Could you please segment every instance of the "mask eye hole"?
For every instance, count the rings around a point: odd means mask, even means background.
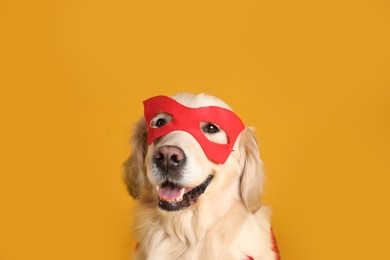
[[[164,126],[172,120],[172,116],[170,114],[164,113],[159,113],[161,114],[157,114],[150,122],[150,126],[153,128],[160,128]]]
[[[220,131],[219,126],[218,128],[215,124],[209,123],[207,123],[202,126],[202,131],[205,133],[212,134],[216,133]]]
[[[203,133],[207,139],[215,143],[222,144],[227,144],[228,142],[228,137],[225,131],[217,125],[213,123],[209,122],[201,122],[200,124],[200,128]]]

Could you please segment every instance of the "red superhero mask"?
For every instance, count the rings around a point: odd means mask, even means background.
[[[239,135],[245,128],[245,126],[238,116],[233,112],[224,108],[213,106],[194,108],[187,107],[172,99],[166,96],[156,96],[144,101],[144,113],[148,129],[148,143],[149,145],[157,139],[173,131],[179,130],[184,131],[190,134],[195,138],[202,148],[206,156],[212,161],[219,164],[224,164],[232,151],[236,140]],[[218,144],[207,139],[200,126],[201,122],[211,123],[217,125],[227,133],[228,144]],[[160,113],[165,113],[172,116],[171,121],[160,127],[151,126],[151,120]]]

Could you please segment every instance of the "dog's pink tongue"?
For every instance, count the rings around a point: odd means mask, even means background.
[[[183,187],[178,186],[174,185],[167,184],[163,184],[158,190],[158,196],[162,199],[169,201],[175,200],[179,198],[183,193]]]

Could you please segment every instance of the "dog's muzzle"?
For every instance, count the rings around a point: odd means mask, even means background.
[[[157,190],[159,201],[159,208],[166,211],[176,211],[184,209],[194,204],[202,193],[203,194],[213,177],[212,175],[209,175],[203,183],[195,187],[186,187],[179,184],[183,176],[183,168],[186,163],[186,156],[182,149],[176,146],[170,146],[166,145],[158,148],[153,155],[153,162],[158,172],[160,178],[164,180],[161,184],[157,186]]]

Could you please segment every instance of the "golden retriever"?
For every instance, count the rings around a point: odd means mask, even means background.
[[[142,118],[137,125],[132,140],[132,153],[124,164],[125,172],[125,180],[130,194],[137,202],[134,211],[134,223],[133,233],[138,242],[134,259],[168,260],[177,259],[230,259],[239,260],[243,259],[272,260],[279,259],[275,246],[269,220],[269,209],[261,205],[261,195],[263,180],[262,164],[259,155],[257,142],[251,129],[245,126],[237,137],[224,162],[218,163],[210,159],[211,155],[205,153],[205,149],[193,133],[185,130],[175,129],[148,142],[148,132],[170,123],[176,112],[167,113],[161,109],[160,113],[155,114],[149,122]],[[227,110],[233,114],[232,109],[221,100],[206,94],[195,95],[186,93],[180,93],[170,98],[186,109],[215,107]],[[199,129],[212,144],[223,145],[229,143],[231,136],[215,122],[204,121],[199,123]],[[164,103],[164,100],[155,102],[154,107]],[[193,115],[188,112],[187,119],[191,119]],[[187,112],[183,109],[183,121]]]

